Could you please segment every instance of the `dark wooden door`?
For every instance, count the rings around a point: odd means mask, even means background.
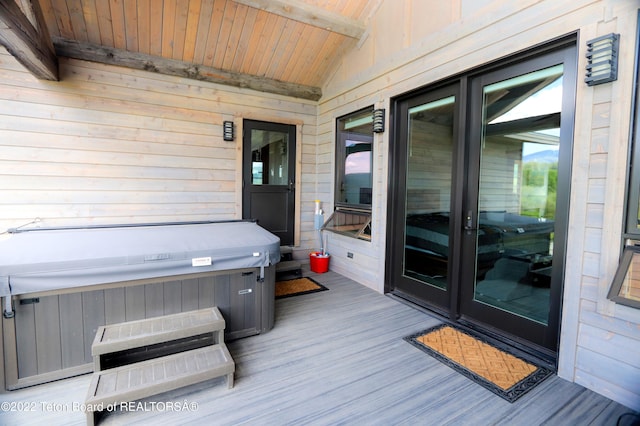
[[[243,126],[243,218],[256,220],[258,224],[279,237],[282,245],[292,245],[294,241],[295,181],[295,159],[296,135],[295,126],[283,124],[251,120],[245,120]]]

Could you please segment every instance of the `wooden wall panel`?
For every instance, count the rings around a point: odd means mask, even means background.
[[[160,316],[164,314],[164,286],[152,284],[148,284],[144,286],[145,308],[145,318],[154,317]]]
[[[216,287],[213,283],[215,277],[202,277],[198,279],[198,309],[202,309],[208,306],[213,306],[216,299],[215,296],[215,291]]]
[[[36,307],[34,314],[35,324],[36,352],[37,366],[38,374],[54,371],[61,368],[62,364],[62,355],[60,321],[60,313],[58,299],[57,297],[41,298],[39,303],[35,305]]]
[[[184,281],[183,279],[181,288],[182,292],[182,303],[181,307],[182,311],[198,310],[198,306],[199,292],[198,279],[189,279]]]
[[[105,1],[96,2],[96,11],[98,18],[98,27],[100,34],[100,43],[104,45],[111,46],[115,46],[114,35],[113,30],[111,26],[109,2]],[[49,29],[52,34],[57,35],[55,28],[48,24]]]
[[[58,295],[59,302],[60,328],[59,326],[62,361],[61,368],[68,368],[85,362],[85,336],[83,332],[83,321],[82,310],[76,308],[82,305],[82,297],[80,293]]]
[[[126,321],[126,310],[124,303],[117,303],[125,299],[125,288],[112,288],[104,290],[105,306],[105,324],[112,324]]]
[[[299,146],[314,143],[316,106],[311,102],[217,86],[211,84],[82,61],[61,59],[62,81],[50,84],[36,80],[2,49],[0,55],[0,174],[0,209],[0,230],[20,226],[39,216],[43,226],[75,225],[97,223],[128,223],[231,219],[241,218],[241,206],[237,201],[241,189],[239,164],[241,137],[230,143],[222,140],[222,121],[233,119],[240,125],[243,117],[300,124],[304,140],[299,141]],[[306,163],[301,174],[306,175],[316,167]],[[303,191],[313,193],[315,186],[310,181]]]
[[[18,368],[18,374],[16,378],[21,377],[30,376],[38,374],[37,365],[36,325],[34,303],[27,305],[21,305],[19,310],[16,310],[15,317],[15,322],[20,322],[21,326],[15,330],[15,334],[17,350]],[[8,372],[7,377],[12,376]]]
[[[91,352],[91,345],[95,337],[98,328],[105,324],[105,311],[106,313],[104,291],[84,291],[82,294],[82,304],[78,307],[76,309],[80,308],[82,311],[85,348],[85,363],[93,363],[93,358]],[[41,298],[46,299],[47,297]]]
[[[111,18],[112,18],[110,22],[112,24],[113,40],[114,47],[121,49],[127,49],[126,25],[124,21],[125,14],[124,7],[124,3],[121,1],[109,1]]]
[[[157,6],[157,1],[156,3],[156,7],[152,7],[151,2],[155,0],[149,0],[149,23],[150,27],[149,32],[149,54],[156,56],[162,56],[162,44],[163,14],[163,8]]]
[[[200,13],[198,21],[195,25],[198,33],[204,35],[201,37],[197,37],[193,45],[192,57],[188,54],[191,53],[191,49],[185,47],[186,54],[184,59],[197,63],[204,63],[205,51],[208,35],[210,32],[210,27],[212,19],[213,4],[215,0],[203,0],[200,4]]]
[[[180,281],[171,281],[164,284],[164,293],[165,297],[164,314],[170,314],[177,313],[181,311],[182,301],[182,292],[181,288]]]
[[[125,304],[124,302],[126,316],[125,321],[133,321],[143,319],[145,315],[145,297],[144,286],[138,286],[134,287],[126,287],[125,290]]]

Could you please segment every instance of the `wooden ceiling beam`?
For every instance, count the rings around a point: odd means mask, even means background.
[[[57,55],[77,59],[125,67],[168,75],[250,89],[292,97],[316,101],[322,96],[321,89],[316,87],[284,82],[272,79],[245,74],[227,71],[215,68],[139,53],[129,52],[124,50],[59,38],[54,38],[53,42]]]
[[[232,0],[238,3],[264,11],[282,16],[293,20],[347,36],[352,38],[359,39],[364,35],[366,29],[363,23],[336,13],[333,13],[321,8],[307,4],[297,0]]]
[[[40,79],[58,81],[58,65],[53,46],[47,30],[43,15],[37,0],[21,0],[22,7],[26,8],[29,18],[14,0],[0,1],[0,44],[36,77]]]

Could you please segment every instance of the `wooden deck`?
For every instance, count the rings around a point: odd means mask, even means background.
[[[446,424],[499,425],[615,425],[620,415],[630,410],[578,385],[553,376],[512,405],[403,341],[403,337],[437,324],[439,320],[389,297],[384,296],[332,272],[320,275],[304,272],[308,276],[313,276],[330,291],[276,300],[276,325],[271,332],[228,343],[228,347],[236,363],[235,387],[228,390],[223,377],[150,398],[107,415],[101,425],[144,424],[279,425],[283,424],[436,425]],[[84,400],[90,379],[90,374],[0,395],[1,401],[17,411],[0,410],[0,425],[60,425],[85,424],[85,416],[80,405]]]

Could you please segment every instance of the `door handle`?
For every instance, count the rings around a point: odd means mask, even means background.
[[[294,189],[294,184],[292,180],[289,180],[289,185],[288,189],[289,191],[293,191]]]
[[[474,230],[473,224],[473,220],[472,215],[473,213],[470,209],[467,213],[467,215],[465,221],[464,229],[470,231],[470,230]]]

